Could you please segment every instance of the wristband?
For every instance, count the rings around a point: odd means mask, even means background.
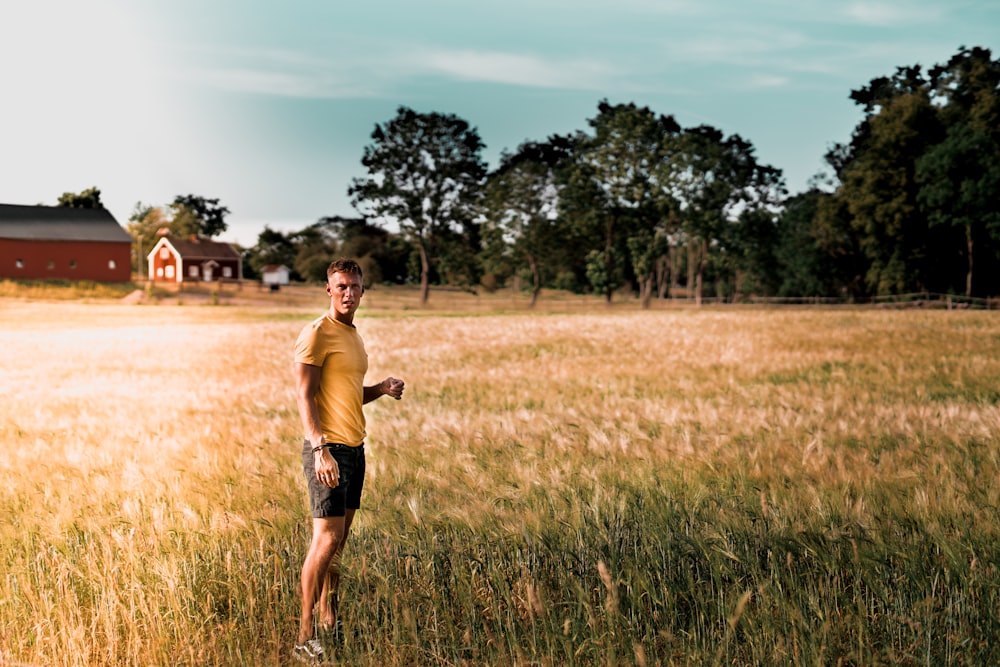
[[[312,448],[312,453],[316,453],[323,449],[327,448],[329,445],[325,442],[321,444]]]

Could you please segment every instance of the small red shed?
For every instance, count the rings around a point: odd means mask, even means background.
[[[242,256],[231,244],[194,237],[187,239],[177,239],[163,234],[147,256],[148,264],[148,275],[153,281],[181,283],[185,282],[242,281]]]
[[[131,248],[133,240],[106,209],[87,209],[81,208],[0,204],[0,278],[33,280],[42,279],[86,280],[104,282],[127,282],[131,280]]]

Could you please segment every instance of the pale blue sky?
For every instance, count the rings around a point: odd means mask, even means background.
[[[487,146],[484,156],[495,167],[499,153],[526,141],[587,128],[600,100],[638,103],[690,126],[707,123],[753,142],[762,161],[782,169],[791,192],[803,191],[831,144],[848,140],[861,115],[848,98],[850,91],[901,66],[942,64],[962,46],[985,46],[1000,57],[1000,3],[995,0],[513,0],[370,0],[364,3],[335,0],[36,0],[2,4],[0,23],[0,203],[53,204],[61,193],[98,186],[107,206],[123,225],[136,202],[164,205],[180,193],[217,197],[232,210],[225,239],[251,245],[265,224],[281,230],[298,229],[325,215],[353,215],[346,191],[352,177],[363,175],[360,160],[375,124],[390,120],[398,106],[458,114],[476,127]]]

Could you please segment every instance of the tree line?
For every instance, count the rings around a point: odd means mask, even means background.
[[[512,286],[529,290],[533,304],[543,287],[597,293],[609,300],[619,290],[640,296],[643,304],[672,295],[737,300],[750,296],[838,297],[848,299],[926,291],[971,296],[1000,295],[1000,64],[987,48],[962,48],[946,62],[925,70],[919,65],[899,67],[893,75],[875,78],[849,95],[864,112],[848,143],[834,145],[825,156],[826,170],[814,176],[805,192],[788,195],[782,171],[759,160],[751,141],[707,125],[683,128],[674,118],[631,103],[599,102],[587,130],[525,143],[504,153],[491,171],[482,157],[484,143],[471,123],[452,114],[399,108],[393,118],[376,126],[360,160],[366,172],[347,187],[357,217],[325,217],[299,231],[284,233],[265,227],[254,246],[243,249],[247,276],[270,264],[286,264],[300,280],[322,280],[331,255],[351,255],[363,263],[368,281],[418,284],[425,302],[434,284],[478,290]],[[208,237],[224,231],[226,210],[217,201],[190,196],[177,198],[169,211],[139,205],[129,222],[132,233],[168,223]]]

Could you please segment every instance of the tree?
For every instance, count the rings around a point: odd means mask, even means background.
[[[670,251],[669,238],[667,232],[659,228],[652,230],[641,228],[627,239],[627,243],[634,273],[640,285],[640,301],[643,308],[650,308],[654,284],[658,283],[660,288],[657,292],[662,296],[665,292],[665,281],[669,268],[667,262]]]
[[[370,285],[385,281],[403,283],[406,279],[406,266],[409,253],[405,247],[400,247],[397,236],[384,229],[372,224],[364,218],[350,218],[339,216],[321,218],[322,223],[329,226],[331,232],[340,242],[340,255],[355,258],[363,268],[366,283]]]
[[[257,243],[246,251],[245,261],[255,273],[261,274],[264,267],[272,265],[283,265],[293,270],[297,250],[290,236],[266,225],[258,235]],[[301,275],[296,277],[301,279]]]
[[[604,249],[588,256],[588,275],[598,281],[608,303],[615,287],[620,283],[625,269],[653,270],[654,263],[635,250],[648,241],[648,248],[666,248],[652,243],[653,238],[667,234],[663,226],[674,206],[670,182],[673,174],[674,139],[681,129],[672,116],[658,116],[646,107],[637,107],[634,103],[613,105],[604,100],[599,103],[597,116],[588,121],[595,134],[581,143],[575,177],[577,198],[583,195],[595,201],[598,219],[581,219],[600,223]],[[647,284],[651,274],[636,276],[641,283]],[[602,270],[594,264],[599,261],[605,262]],[[627,265],[629,256],[639,260]],[[638,239],[630,244],[629,238]]]
[[[69,192],[63,193],[58,199],[58,206],[63,207],[93,209],[102,209],[104,207],[100,199],[100,190],[96,187],[92,187],[77,194]]]
[[[326,272],[332,257],[338,255],[338,242],[333,229],[321,220],[291,235],[289,239],[296,251],[292,263],[292,268],[304,281],[325,282],[327,278]]]
[[[569,137],[554,136],[545,142],[526,142],[520,145],[516,153],[503,153],[499,167],[488,177],[485,189],[486,222],[484,235],[487,239],[484,253],[494,267],[505,265],[505,271],[515,271],[522,261],[527,265],[531,278],[531,307],[535,306],[543,284],[543,273],[550,258],[557,254],[563,235],[559,226],[560,172],[572,157],[573,143]]]
[[[851,161],[844,171],[841,195],[847,203],[854,227],[860,232],[862,248],[871,263],[866,281],[875,293],[898,293],[929,288],[927,267],[934,254],[926,217],[921,211],[917,199],[916,163],[928,145],[937,141],[942,134],[939,120],[925,89],[904,93],[881,101],[877,115],[871,116],[855,134]]]
[[[986,48],[962,49],[945,64],[930,69],[926,75],[920,66],[900,67],[892,77],[880,77],[851,93],[851,98],[864,109],[865,116],[852,135],[851,143],[841,151],[840,183],[828,210],[846,209],[869,265],[866,280],[869,291],[887,293],[917,290],[962,291],[969,295],[977,290],[974,275],[992,276],[1000,266],[1000,220],[996,195],[1000,182],[1000,69]],[[985,289],[995,289],[1000,283],[989,277]],[[981,263],[984,259],[987,271],[973,273]]]
[[[746,295],[768,295],[776,292],[780,281],[775,253],[778,242],[780,207],[777,198],[783,194],[783,190],[774,190],[772,198],[742,210],[727,226],[723,244],[724,263],[731,286],[731,296],[734,301],[739,301]]]
[[[862,248],[861,234],[854,225],[849,209],[849,203],[844,196],[840,185],[851,158],[851,148],[844,144],[834,144],[823,157],[831,172],[813,176],[810,192],[816,194],[811,233],[820,256],[829,258],[833,273],[831,277],[831,295],[844,296],[851,300],[869,296],[870,292],[866,282],[871,263]]]
[[[813,186],[807,191],[787,199],[779,218],[774,252],[775,262],[779,272],[777,294],[781,296],[828,296],[838,293],[837,277],[838,273],[834,255],[826,250],[818,237],[819,209],[822,201],[831,195]]]
[[[964,294],[972,297],[977,240],[992,241],[995,248],[1000,241],[1000,210],[998,210],[997,197],[1000,192],[1000,154],[985,134],[967,125],[956,125],[948,129],[944,140],[933,147],[917,160],[916,179],[919,186],[918,203],[932,227],[953,229],[960,232],[964,240],[964,248],[959,249],[965,258]]]
[[[596,291],[602,292],[609,303],[616,287],[634,277],[639,284],[643,305],[648,307],[657,270],[668,266],[661,260],[668,247],[663,241],[671,232],[676,204],[669,184],[674,172],[673,157],[675,139],[681,128],[672,116],[657,115],[647,107],[638,107],[634,103],[612,105],[603,99],[598,105],[598,115],[588,121],[595,134],[579,139],[578,157],[572,170],[563,211],[581,232],[594,238],[586,260],[588,278]]]
[[[688,285],[694,284],[696,302],[701,305],[704,289],[704,276],[710,255],[719,269],[731,273],[737,294],[749,272],[759,269],[769,251],[768,245],[759,245],[758,241],[772,238],[777,211],[785,190],[781,170],[757,162],[754,146],[737,135],[725,137],[719,129],[703,125],[684,130],[678,155],[680,167],[672,183],[674,197],[679,203],[682,230],[688,241]]]
[[[165,213],[162,208],[144,204],[140,201],[135,204],[129,217],[126,229],[131,236],[136,240],[136,265],[132,268],[140,273],[139,264],[145,262],[146,257],[158,240],[158,234],[159,230],[170,225]]]
[[[953,228],[961,233],[964,242],[965,270],[964,291],[967,296],[973,295],[973,279],[977,247],[986,247],[985,256],[995,261],[1000,243],[1000,205],[996,194],[1000,191],[1000,62],[992,60],[989,49],[963,49],[945,64],[931,69],[929,85],[934,96],[943,102],[938,115],[945,128],[944,138],[925,152],[916,163],[916,179],[919,186],[918,201],[931,226]]]
[[[394,223],[418,250],[420,262],[421,303],[427,303],[432,270],[437,259],[435,253],[450,250],[444,243],[459,235],[464,241],[473,242],[474,222],[477,216],[481,185],[486,173],[486,166],[480,155],[484,146],[476,129],[455,115],[436,113],[418,113],[401,105],[395,117],[383,125],[377,125],[371,136],[373,142],[365,147],[362,162],[368,173],[366,177],[354,179],[348,191],[354,205],[363,215],[383,223]]]
[[[170,206],[173,212],[173,219],[171,223],[171,232],[180,236],[197,236],[207,238],[212,238],[226,231],[228,226],[224,219],[230,212],[227,207],[221,206],[217,198],[209,198],[193,195],[177,195]]]

